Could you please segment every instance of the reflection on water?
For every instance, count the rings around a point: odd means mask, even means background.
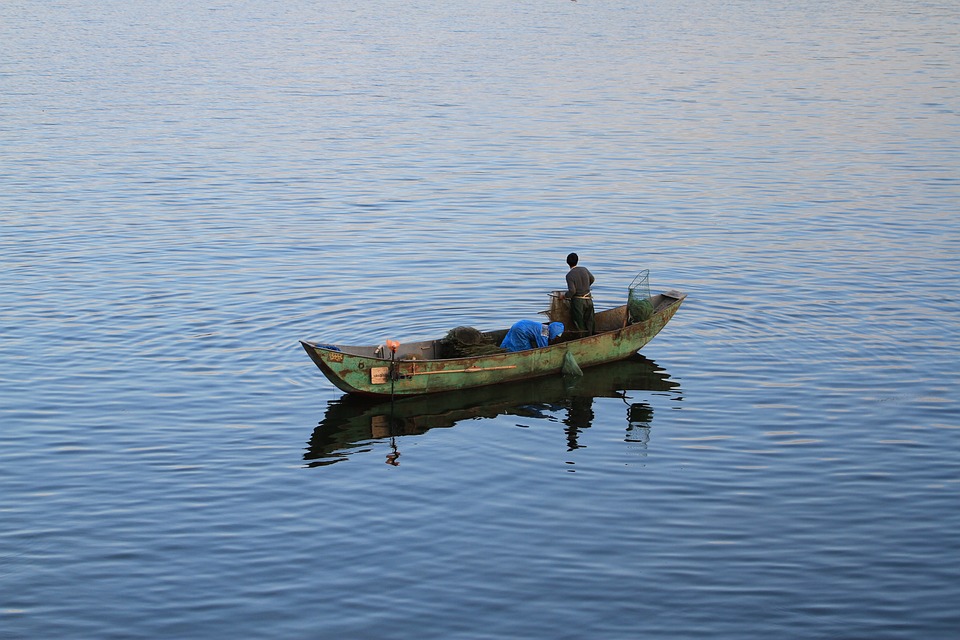
[[[391,447],[386,463],[396,465],[401,454],[397,442],[397,437],[420,435],[433,428],[452,427],[465,420],[511,415],[537,419],[553,419],[562,412],[568,451],[578,449],[581,432],[592,427],[595,417],[593,406],[595,398],[620,397],[624,402],[626,429],[625,442],[647,444],[654,411],[648,403],[635,401],[627,395],[628,391],[679,391],[679,385],[651,360],[637,354],[629,359],[587,369],[581,378],[550,377],[465,391],[381,401],[346,395],[329,403],[326,413],[310,437],[304,458],[311,467],[329,465],[346,459],[352,455],[371,451],[373,441],[390,439]]]
[[[637,402],[630,405],[628,409],[627,421],[628,423],[626,441],[632,443],[636,444],[645,450],[649,442],[650,430],[653,417],[653,408],[648,404],[644,402]]]

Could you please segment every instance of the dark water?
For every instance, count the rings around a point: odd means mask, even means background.
[[[960,120],[960,11],[954,2],[579,2],[154,3],[11,0],[0,9],[0,638],[955,638],[960,624],[960,331]],[[649,267],[653,290],[679,288],[690,296],[670,326],[624,369],[592,373],[574,390],[555,380],[406,407],[392,416],[341,397],[298,348],[298,339],[359,343],[434,337],[461,323],[491,329],[537,313],[563,281],[565,254],[573,249],[596,275],[598,306],[621,301],[635,272]]]

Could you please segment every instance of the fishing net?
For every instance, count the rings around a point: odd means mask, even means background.
[[[441,341],[441,357],[445,358],[466,357],[478,356],[504,352],[492,338],[486,336],[473,327],[460,326],[450,330]]]
[[[563,291],[550,292],[550,309],[541,313],[547,316],[550,322],[561,322],[566,327],[572,327],[572,323],[570,313],[570,301],[564,298],[565,292]]]
[[[462,346],[476,346],[483,343],[483,336],[481,332],[473,327],[459,326],[449,331],[447,335],[447,339],[453,341]]]
[[[628,289],[628,309],[629,319],[630,323],[645,321],[653,314],[653,305],[650,298],[649,279],[649,270],[646,269],[639,272],[631,284]]]

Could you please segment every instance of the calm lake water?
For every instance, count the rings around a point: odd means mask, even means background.
[[[960,615],[960,8],[955,2],[553,1],[523,2],[156,2],[8,0],[0,9],[0,638],[303,638],[452,639],[957,638]],[[635,361],[588,374],[572,389],[557,379],[406,407],[384,431],[382,407],[357,406],[326,381],[297,344],[300,339],[359,344],[438,337],[459,324],[491,329],[536,316],[563,282],[569,250],[597,275],[597,306],[621,303],[636,272],[649,267],[653,291],[679,289],[690,295],[675,318]]]

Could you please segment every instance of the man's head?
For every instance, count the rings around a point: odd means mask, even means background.
[[[547,330],[547,335],[550,342],[554,341],[561,336],[564,330],[564,325],[559,322],[553,322],[548,325]]]
[[[566,261],[569,267],[575,267],[578,263],[578,255],[575,253],[570,253],[567,257]]]

